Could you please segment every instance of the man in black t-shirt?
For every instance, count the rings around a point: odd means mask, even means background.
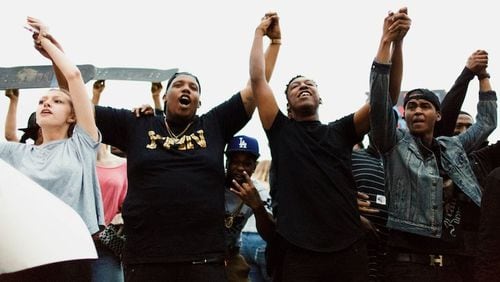
[[[262,25],[256,29],[250,61],[250,70],[252,87],[257,103],[261,121],[268,137],[278,185],[275,196],[279,198],[277,217],[277,233],[282,237],[285,250],[282,273],[282,280],[290,281],[365,281],[367,277],[367,260],[355,194],[355,186],[351,170],[351,153],[353,145],[359,141],[369,128],[369,105],[365,104],[355,113],[328,124],[323,124],[319,121],[318,108],[321,102],[316,83],[307,77],[299,76],[292,79],[285,90],[290,112],[290,119],[280,112],[272,91],[264,76],[264,58],[262,52],[262,38],[268,26]],[[388,84],[390,67],[389,63],[392,42],[405,35],[409,27],[410,21],[405,12],[388,15],[384,22],[384,32],[372,70],[371,77],[375,85]],[[395,23],[390,31],[388,27]]]
[[[250,118],[245,108],[243,91],[201,116],[195,116],[198,100],[199,83],[192,74],[182,73],[173,77],[167,89],[167,101],[166,118],[162,116],[147,116],[137,119],[131,111],[96,106],[96,122],[103,135],[103,142],[117,147],[127,154],[129,187],[122,211],[127,239],[123,253],[126,281],[150,281],[151,277],[158,277],[158,282],[174,277],[181,277],[185,281],[202,281],[207,278],[224,281],[224,240],[222,220],[224,213],[223,197],[224,177],[223,160],[224,146],[231,136],[244,126]],[[168,119],[175,113],[179,115],[190,111],[192,116],[188,119]]]
[[[173,75],[167,83],[163,99],[165,116],[146,116],[138,119],[131,111],[127,110],[96,106],[96,123],[103,136],[103,142],[117,147],[127,154],[128,193],[123,205],[124,232],[127,238],[123,252],[123,259],[126,281],[226,281],[224,266],[225,247],[224,240],[224,147],[231,137],[247,123],[255,108],[251,88],[249,84],[237,94],[200,116],[196,114],[199,107],[201,88],[197,77],[189,73],[184,72]],[[266,58],[266,79],[270,77],[277,57],[281,35],[277,24],[265,31],[271,41]],[[271,13],[263,17],[268,20],[275,14]],[[63,80],[58,85],[66,85]]]

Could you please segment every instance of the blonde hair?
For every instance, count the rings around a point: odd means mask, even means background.
[[[271,162],[271,160],[263,160],[259,161],[254,172],[252,176],[253,178],[266,183],[269,183],[269,174]]]

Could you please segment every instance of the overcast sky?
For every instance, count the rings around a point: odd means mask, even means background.
[[[4,7],[0,22],[2,37],[1,67],[49,64],[33,49],[30,33],[23,29],[27,15],[40,18],[50,26],[51,32],[61,43],[69,57],[77,64],[92,64],[98,67],[136,67],[166,69],[175,68],[196,74],[201,82],[202,90],[200,115],[242,89],[248,79],[248,65],[250,48],[255,28],[266,11],[276,11],[281,18],[282,47],[271,83],[281,109],[285,110],[284,86],[293,75],[302,74],[317,80],[323,101],[319,111],[322,122],[331,121],[357,110],[365,100],[371,63],[378,47],[383,20],[388,11],[407,6],[413,22],[404,44],[404,75],[402,89],[407,90],[418,87],[448,90],[465,65],[467,57],[477,49],[486,49],[490,55],[489,71],[494,89],[500,72],[500,45],[497,32],[497,14],[493,1],[328,1],[320,0],[298,1],[259,0],[247,1],[224,0],[208,1],[101,1],[9,1],[8,7]],[[152,103],[149,82],[109,81],[101,100],[102,105],[129,108],[146,103]],[[18,127],[25,127],[29,114],[35,110],[38,98],[45,89],[22,90],[18,115]],[[266,137],[256,113],[250,122],[240,133],[256,137],[260,141],[262,158],[270,158]],[[476,115],[478,83],[475,79],[470,86],[463,109]],[[2,94],[0,98],[0,133],[2,137],[8,99]],[[497,141],[500,135],[498,129],[490,136],[489,141]],[[88,83],[89,99],[93,80]]]

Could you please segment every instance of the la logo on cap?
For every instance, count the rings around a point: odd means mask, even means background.
[[[246,149],[247,148],[247,144],[244,139],[243,137],[239,137],[239,146],[240,150],[242,148]]]

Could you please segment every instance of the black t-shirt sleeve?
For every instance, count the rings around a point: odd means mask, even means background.
[[[359,136],[356,132],[354,124],[354,114],[349,114],[333,122],[329,123],[328,127],[335,127],[339,128],[337,130],[341,132],[346,133],[338,136],[342,136],[347,144],[351,143],[353,145],[361,141],[362,141],[364,136]]]
[[[284,115],[281,111],[278,111],[271,126],[268,130],[265,130],[266,136],[267,134],[268,139],[271,139],[274,135],[278,134],[281,129],[285,124],[285,123],[289,121],[289,118]]]
[[[250,119],[250,118],[247,114],[242,101],[240,93],[237,93],[230,98],[226,101],[215,107],[207,113],[207,116],[214,116],[218,122],[223,138],[227,141],[246,125]]]
[[[129,126],[131,123],[131,119],[134,118],[132,112],[128,110],[122,109],[117,109],[109,107],[95,106],[95,117],[97,126],[101,132],[102,136],[102,142],[116,147],[125,152],[127,151],[127,138],[129,131]]]

